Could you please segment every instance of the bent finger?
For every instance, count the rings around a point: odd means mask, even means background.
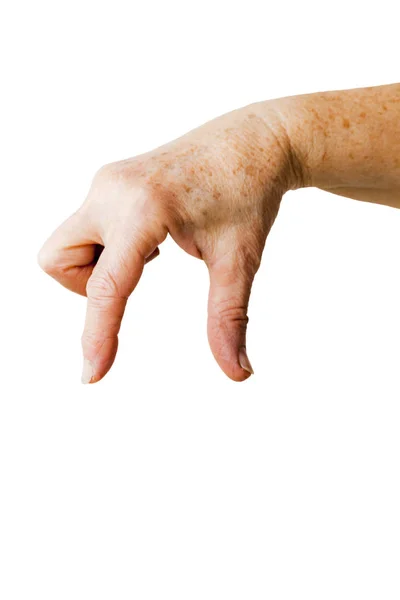
[[[136,286],[142,274],[145,262],[144,252],[138,240],[126,242],[119,240],[109,243],[102,253],[87,283],[86,290],[88,300],[84,330],[82,337],[82,345],[84,356],[84,367],[82,377],[83,383],[93,383],[100,380],[108,371],[114,362],[118,346],[118,335],[128,298]],[[150,254],[156,255],[154,250]]]
[[[102,242],[78,211],[72,215],[57,228],[44,244],[38,254],[37,260],[42,269],[66,288],[81,295],[86,295],[86,284],[103,249]]]

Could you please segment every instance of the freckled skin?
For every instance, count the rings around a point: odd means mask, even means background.
[[[400,207],[400,84],[360,89],[328,92],[283,98],[253,104],[223,115],[171,142],[144,154],[109,164],[97,171],[84,204],[52,234],[39,253],[39,262],[45,271],[70,290],[87,296],[87,311],[82,343],[85,360],[84,381],[93,383],[100,380],[112,366],[118,348],[118,334],[127,300],[140,279],[145,264],[158,255],[159,247],[169,234],[184,251],[206,263],[210,278],[207,333],[212,353],[224,373],[234,381],[244,381],[253,372],[245,351],[248,303],[253,279],[259,267],[266,238],[277,215],[282,197],[287,191],[312,185],[348,197]]]
[[[400,175],[398,159],[400,155],[400,83],[390,85],[301,95],[277,100],[280,112],[286,122],[290,137],[300,161],[304,168],[305,185],[314,186],[341,195],[360,200],[384,204],[400,208]],[[315,126],[316,122],[323,125],[323,134]],[[309,114],[313,114],[313,119],[309,119]]]

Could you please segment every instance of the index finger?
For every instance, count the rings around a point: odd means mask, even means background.
[[[114,362],[118,346],[118,335],[128,298],[136,286],[141,276],[145,262],[145,257],[140,245],[134,242],[126,243],[120,240],[106,246],[99,259],[86,286],[87,306],[84,330],[82,337],[82,345],[84,357],[84,364],[82,376],[82,383],[93,383],[100,380],[108,371]]]

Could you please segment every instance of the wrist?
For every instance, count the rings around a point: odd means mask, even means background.
[[[254,103],[244,108],[245,114],[252,116],[257,115],[257,139],[262,141],[264,157],[268,157],[268,161],[279,165],[276,183],[278,183],[282,194],[288,191],[310,186],[307,158],[304,149],[304,142],[307,138],[299,124],[301,120],[299,108],[294,101],[296,97]],[[267,181],[265,186],[269,187],[271,182]]]
[[[387,203],[385,198],[391,194],[398,194],[400,174],[398,160],[400,146],[399,125],[400,84],[359,89],[330,91],[283,98],[272,101],[286,128],[293,152],[302,168],[303,186],[312,186],[355,198],[377,201],[377,196],[383,196],[380,202]]]
[[[290,148],[291,160],[296,167],[295,186],[289,189],[298,189],[304,187],[318,186],[320,166],[326,155],[326,134],[318,116],[317,99],[317,94],[308,94],[308,95],[285,97],[270,101],[281,122],[286,134]]]

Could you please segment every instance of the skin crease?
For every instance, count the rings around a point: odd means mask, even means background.
[[[37,260],[43,269],[68,289],[88,297],[82,345],[85,360],[82,381],[86,383],[99,381],[113,365],[118,345],[118,334],[128,298],[138,283],[145,264],[159,255],[159,247],[169,234],[180,247],[191,255],[204,261],[209,270],[208,339],[215,359],[226,375],[236,382],[246,380],[253,371],[246,353],[247,310],[252,282],[259,267],[266,238],[278,212],[282,196],[287,190],[313,186],[352,198],[400,207],[400,84],[361,89],[327,92],[282,98],[253,104],[222,116],[150,152],[106,165],[96,173],[86,199],[78,210],[56,229],[40,250]]]

